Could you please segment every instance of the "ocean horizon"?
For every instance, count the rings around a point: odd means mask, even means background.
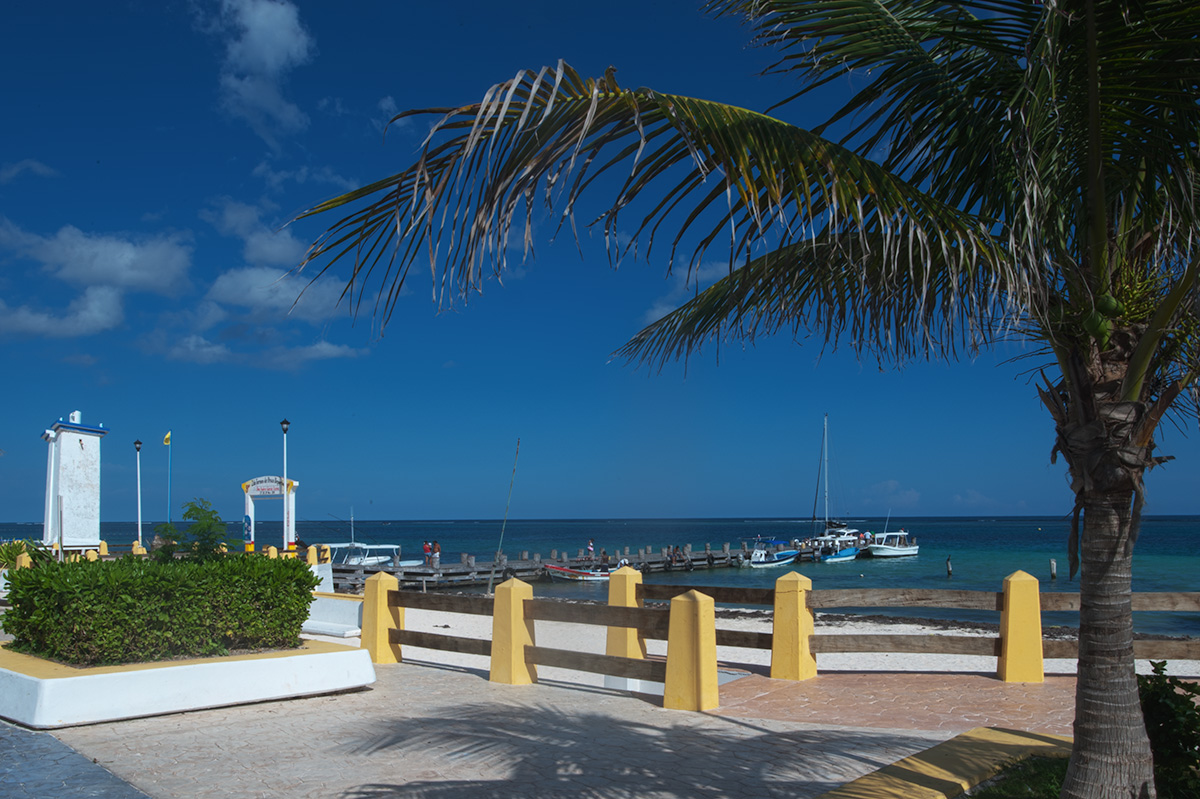
[[[793,568],[813,580],[814,589],[883,588],[1002,590],[1003,578],[1020,569],[1038,578],[1041,591],[1078,592],[1078,580],[1070,577],[1066,548],[1070,518],[1043,516],[972,516],[945,517],[845,517],[850,526],[877,533],[905,528],[921,547],[918,556],[892,559],[862,559],[836,564],[798,564]],[[525,552],[548,558],[554,550],[576,556],[592,539],[596,550],[617,558],[628,546],[633,561],[638,550],[690,545],[701,552],[706,544],[719,552],[727,542],[735,550],[756,537],[803,538],[811,535],[812,519],[728,517],[716,518],[502,519],[432,520],[353,520],[353,538],[360,543],[399,545],[406,556],[419,554],[423,540],[440,541],[443,563],[456,562],[465,554],[487,562],[498,550],[515,559]],[[1200,516],[1145,516],[1134,554],[1133,589],[1139,592],[1200,591]],[[786,568],[777,569],[723,568],[647,575],[647,582],[770,588]],[[1200,613],[1135,613],[1135,629],[1148,634],[1200,636]],[[331,517],[327,520],[297,520],[297,538],[306,544],[345,542],[351,539],[351,521]],[[921,608],[873,610],[906,617],[922,617],[987,623],[998,621],[999,613]],[[606,583],[537,583],[535,595],[605,600]],[[122,548],[137,537],[136,522],[101,522],[101,536],[111,545]],[[41,537],[42,522],[0,522],[0,540]],[[277,519],[256,523],[257,544],[282,544],[282,521]],[[1044,625],[1077,626],[1077,613],[1045,613]],[[227,522],[231,539],[242,539],[241,521]],[[151,540],[156,522],[143,521],[143,539]],[[1058,579],[1051,579],[1051,559],[1056,561]],[[947,559],[954,570],[947,576]]]

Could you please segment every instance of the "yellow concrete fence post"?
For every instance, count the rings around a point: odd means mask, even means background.
[[[536,666],[527,662],[525,648],[535,645],[534,621],[525,617],[524,601],[533,597],[532,586],[516,578],[511,578],[496,587],[493,608],[493,620],[491,649],[490,682],[514,685],[526,685],[537,683]]]
[[[30,556],[27,552],[21,552],[16,558],[14,568],[28,568],[32,566],[32,560]]]
[[[109,555],[109,551],[108,546],[106,541],[102,540],[99,543],[98,555],[101,557],[106,557]]]
[[[637,600],[637,587],[642,584],[642,573],[625,565],[610,574],[608,605],[616,607],[644,607],[644,602]],[[647,653],[645,639],[636,628],[618,627],[609,627],[607,633],[606,654],[610,656],[644,659]]]
[[[147,551],[144,546],[136,541],[133,541],[131,545],[131,554],[138,556],[143,556],[147,554]]]
[[[266,554],[269,559],[277,559],[279,556],[278,549],[273,546],[268,546],[266,552]]]
[[[319,561],[317,546],[313,545],[307,548],[306,553],[306,563],[311,566],[318,565]]]
[[[85,551],[84,556],[87,561],[92,562],[99,560],[99,556],[95,550],[89,549]]]
[[[694,590],[672,598],[670,605],[666,678],[664,694],[664,708],[671,709],[701,711],[717,708],[719,704],[715,634],[715,604],[713,598]]]
[[[327,545],[321,544],[319,548],[319,563],[323,564],[331,562],[331,548]]]
[[[1024,571],[1017,571],[1005,578],[1000,632],[1001,640],[1001,651],[997,665],[997,675],[1000,680],[1008,682],[1043,683],[1044,675],[1040,599],[1037,579]]]
[[[808,594],[812,588],[812,580],[796,572],[790,572],[777,579],[775,586],[773,625],[773,638],[770,675],[772,679],[806,680],[817,676],[817,666],[815,656],[811,650],[810,638],[814,632],[814,618],[812,610],[808,606]]]
[[[381,571],[365,580],[361,634],[361,647],[368,650],[372,663],[379,664],[399,663],[402,659],[401,646],[390,642],[390,630],[404,628],[404,608],[389,604],[389,592],[400,589],[398,579],[393,575]]]

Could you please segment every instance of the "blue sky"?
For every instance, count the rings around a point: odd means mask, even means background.
[[[408,165],[428,126],[423,119],[381,130],[398,109],[474,102],[490,85],[562,58],[587,75],[615,65],[621,82],[765,109],[790,88],[782,80],[757,78],[770,54],[746,46],[747,32],[732,20],[705,18],[693,2],[489,3],[129,2],[22,4],[9,9],[0,65],[6,121],[0,132],[0,373],[5,374],[0,430],[0,520],[41,521],[47,426],[74,410],[111,430],[103,444],[102,519],[136,518],[134,439],[142,439],[143,508],[147,520],[166,514],[167,453],[161,437],[173,430],[173,502],[205,496],[230,520],[241,516],[241,481],[282,470],[281,418],[290,418],[288,474],[300,482],[296,517],[413,518],[497,518],[503,516],[517,438],[522,446],[510,513],[513,518],[594,517],[808,516],[812,512],[823,413],[830,416],[834,500],[848,516],[1060,514],[1071,508],[1063,467],[1048,463],[1054,430],[1024,372],[1034,365],[1017,346],[956,363],[915,364],[897,373],[785,337],[706,352],[657,373],[609,359],[630,335],[688,292],[681,276],[667,276],[661,260],[609,266],[597,239],[539,238],[535,257],[466,303],[438,310],[420,264],[386,331],[336,305],[340,282],[320,281],[292,308],[302,282],[285,276],[322,229],[322,219],[281,227],[299,210]],[[1194,513],[1198,437],[1167,427],[1158,452],[1179,457],[1149,479],[1151,513]],[[798,124],[820,121],[820,103],[779,112]]]

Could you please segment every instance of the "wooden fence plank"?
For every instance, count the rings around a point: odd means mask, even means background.
[[[408,630],[392,629],[389,634],[390,643],[436,650],[478,655],[487,657],[491,655],[491,640],[477,639]]]
[[[745,588],[721,586],[676,585],[658,584],[643,584],[638,587],[637,598],[647,600],[669,600],[690,590],[695,590],[712,597],[716,603],[736,604],[752,604],[774,606],[774,589]]]
[[[658,660],[644,660],[534,646],[525,648],[527,661],[539,666],[556,667],[620,677],[658,682],[665,682],[666,672],[666,662]]]
[[[1200,640],[1134,640],[1134,653],[1136,658],[1142,659],[1165,660],[1200,660]]]
[[[1133,611],[1144,612],[1200,612],[1200,592],[1136,592],[1131,595],[1131,606]],[[1080,595],[1076,593],[1045,592],[1040,595],[1041,610],[1046,611],[1078,611],[1080,607]]]
[[[815,608],[855,607],[877,607],[883,609],[890,607],[943,607],[965,609],[1002,610],[1003,594],[998,592],[958,590],[918,589],[829,589],[812,591],[808,598],[808,607]]]
[[[1072,659],[1077,658],[1078,650],[1078,642],[1075,640],[1043,640],[1043,658],[1068,658]]]
[[[1146,592],[1132,594],[1132,610],[1137,611],[1177,611],[1196,612],[1200,611],[1200,592]]]
[[[1042,611],[1078,611],[1080,607],[1080,595],[1076,593],[1042,592],[1039,597],[1040,607]]]
[[[759,632],[725,629],[718,627],[716,631],[716,645],[721,646],[729,646],[756,649],[771,650],[773,645],[773,634],[768,632]]]
[[[665,609],[652,609],[610,606],[600,603],[566,603],[554,600],[534,599],[525,601],[526,617],[534,620],[635,628],[646,638],[666,640],[668,636],[669,622],[669,611]]]
[[[425,593],[403,590],[394,590],[389,592],[389,605],[422,610],[437,611],[490,616],[493,612],[493,598],[484,596],[471,596],[440,593]]]
[[[995,656],[999,656],[1000,642],[999,637],[949,636],[929,634],[925,635],[814,635],[810,638],[812,651],[819,654],[840,653],[926,653]]]

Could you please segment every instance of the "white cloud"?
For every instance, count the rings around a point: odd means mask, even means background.
[[[199,335],[189,335],[168,350],[167,357],[173,360],[206,364],[224,362],[233,359],[233,354],[224,344],[215,344]]]
[[[990,509],[994,507],[996,503],[993,499],[974,489],[970,489],[965,492],[954,495],[952,499],[953,503],[956,507],[964,508],[973,510]]]
[[[389,95],[382,98],[377,104],[377,109],[383,115],[382,119],[373,120],[373,124],[378,131],[383,132],[387,130],[402,130],[409,127],[412,123],[412,117],[407,117],[392,123],[392,120],[401,110],[393,97]]]
[[[284,97],[283,84],[291,70],[310,61],[315,50],[314,42],[300,21],[298,9],[292,3],[275,0],[223,0],[221,7],[221,27],[228,37],[220,78],[223,106],[231,115],[244,119],[258,135],[272,147],[276,146],[275,134],[301,131],[308,126],[308,117],[299,107]]]
[[[898,480],[887,480],[868,487],[867,493],[873,505],[898,510],[910,510],[919,506],[920,493],[914,489],[903,488]]]
[[[93,286],[86,289],[82,295],[72,301],[64,313],[59,314],[33,309],[27,306],[10,307],[0,299],[0,332],[38,335],[59,338],[68,338],[90,335],[114,328],[122,322],[124,317],[121,291],[115,288],[106,286]]]
[[[307,250],[307,244],[294,236],[290,230],[272,230],[261,221],[259,210],[253,206],[231,200],[225,200],[217,212],[205,212],[202,216],[213,224],[221,233],[238,237],[244,241],[243,256],[248,263],[254,265],[274,265],[291,267],[299,264]]]
[[[667,315],[692,297],[697,288],[701,291],[730,273],[728,261],[703,262],[689,274],[686,269],[673,272],[669,279],[671,287],[667,294],[655,301],[651,308],[647,310],[643,316],[643,324],[648,325]]]
[[[323,167],[315,169],[303,166],[295,170],[275,170],[265,161],[256,166],[252,174],[263,179],[272,190],[282,190],[289,181],[298,184],[310,183],[331,185],[342,191],[349,191],[359,187],[358,182],[337,174],[331,167]]]
[[[24,159],[14,164],[6,164],[0,165],[0,184],[7,184],[23,173],[28,172],[41,177],[53,177],[59,174],[56,170],[34,159]]]
[[[306,278],[291,274],[286,270],[262,266],[231,270],[218,277],[206,297],[215,302],[241,307],[272,316],[288,315],[312,322],[326,321],[335,313],[342,288],[336,279],[324,280],[310,286]]]
[[[268,353],[267,362],[276,367],[285,368],[289,366],[298,366],[311,361],[344,358],[355,358],[365,354],[366,349],[357,349],[344,345],[338,345],[325,341],[320,341],[310,345],[291,348],[280,348]]]
[[[0,247],[15,251],[40,262],[46,270],[63,280],[87,286],[101,285],[175,296],[188,286],[187,274],[190,268],[192,249],[188,235],[175,233],[146,237],[128,237],[88,234],[71,225],[63,227],[53,237],[45,237],[23,231],[6,219],[0,218]]]
[[[368,351],[322,341],[298,347],[275,346],[253,354],[236,352],[224,344],[215,343],[202,336],[193,334],[185,337],[167,350],[167,357],[173,360],[204,364],[235,362],[252,362],[262,368],[285,370],[300,368],[310,362],[343,358],[355,358],[364,355]]]

